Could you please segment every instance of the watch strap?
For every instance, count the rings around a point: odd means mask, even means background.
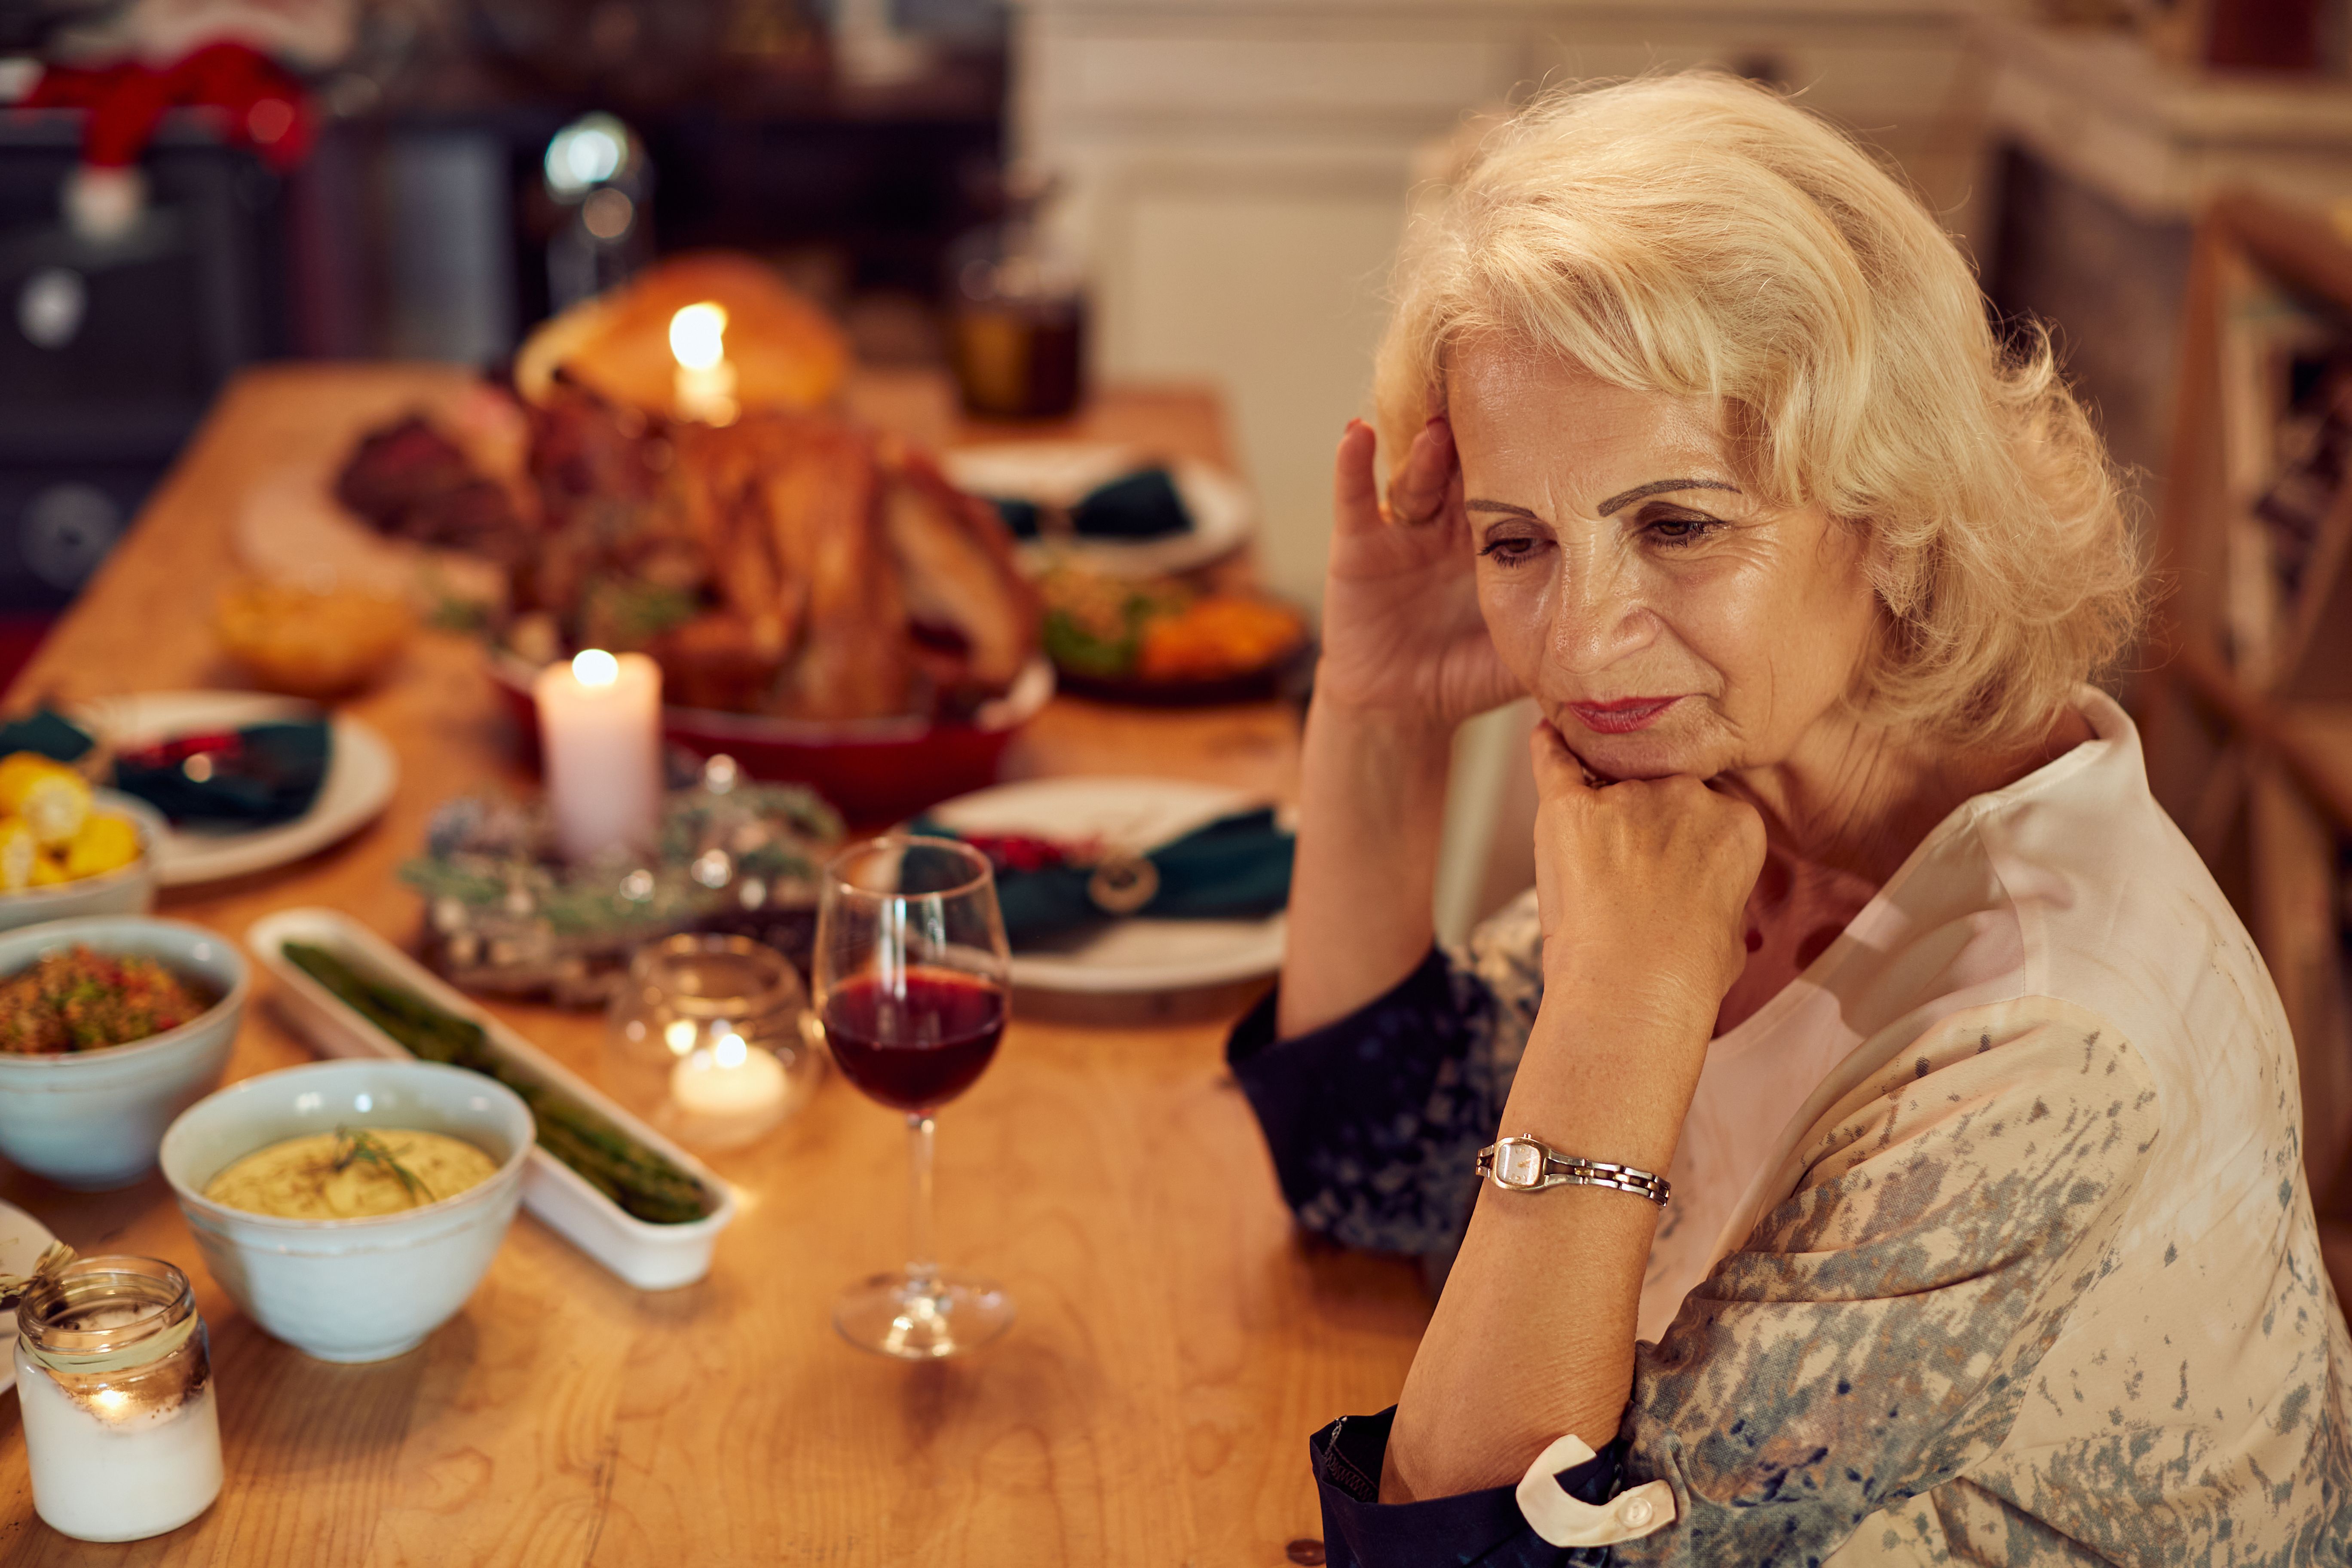
[[[1629,1165],[1565,1154],[1537,1139],[1521,1136],[1504,1137],[1478,1152],[1475,1172],[1503,1190],[1528,1193],[1565,1185],[1598,1186],[1634,1194],[1663,1206],[1669,1201],[1671,1187],[1666,1178]]]

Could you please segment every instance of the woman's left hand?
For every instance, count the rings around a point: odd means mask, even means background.
[[[1534,846],[1547,984],[1604,992],[1613,1011],[1684,1034],[1697,1023],[1699,1044],[1710,1037],[1716,1014],[1745,964],[1744,909],[1764,862],[1766,832],[1756,808],[1688,776],[1624,781],[1596,788],[1552,724],[1539,721],[1530,741],[1539,799]]]

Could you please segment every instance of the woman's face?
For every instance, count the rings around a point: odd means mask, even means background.
[[[1557,358],[1475,342],[1456,350],[1449,365],[1449,415],[1461,463],[1482,613],[1501,656],[1580,758],[1602,777],[1708,776],[1784,762],[1810,727],[1838,706],[1874,637],[1878,616],[1860,537],[1816,506],[1777,509],[1743,495],[1706,403],[1614,387]]]

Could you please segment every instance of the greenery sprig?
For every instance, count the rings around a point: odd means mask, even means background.
[[[415,1204],[421,1205],[434,1200],[423,1182],[399,1161],[388,1145],[369,1131],[339,1126],[335,1131],[336,1142],[332,1170],[338,1175],[362,1161],[374,1165],[394,1175]]]

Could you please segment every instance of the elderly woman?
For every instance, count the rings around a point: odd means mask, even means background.
[[[2147,789],[2133,724],[2086,679],[2132,636],[2142,578],[2101,446],[2041,346],[2005,357],[1965,261],[1919,204],[1837,132],[1765,92],[1718,78],[1669,77],[1544,99],[1493,136],[1412,247],[1379,369],[1381,434],[1398,460],[1378,501],[1373,430],[1352,424],[1339,446],[1325,655],[1307,731],[1302,825],[1283,984],[1230,1048],[1300,1220],[1349,1245],[1458,1255],[1393,1413],[1339,1420],[1311,1443],[1333,1563],[2341,1563],[2352,1559],[2352,1345],[2322,1267],[2299,1150],[2296,1061],[2273,989],[2238,919]],[[1537,888],[1454,954],[1433,949],[1430,907],[1450,731],[1465,718],[1523,692],[1536,700]]]

